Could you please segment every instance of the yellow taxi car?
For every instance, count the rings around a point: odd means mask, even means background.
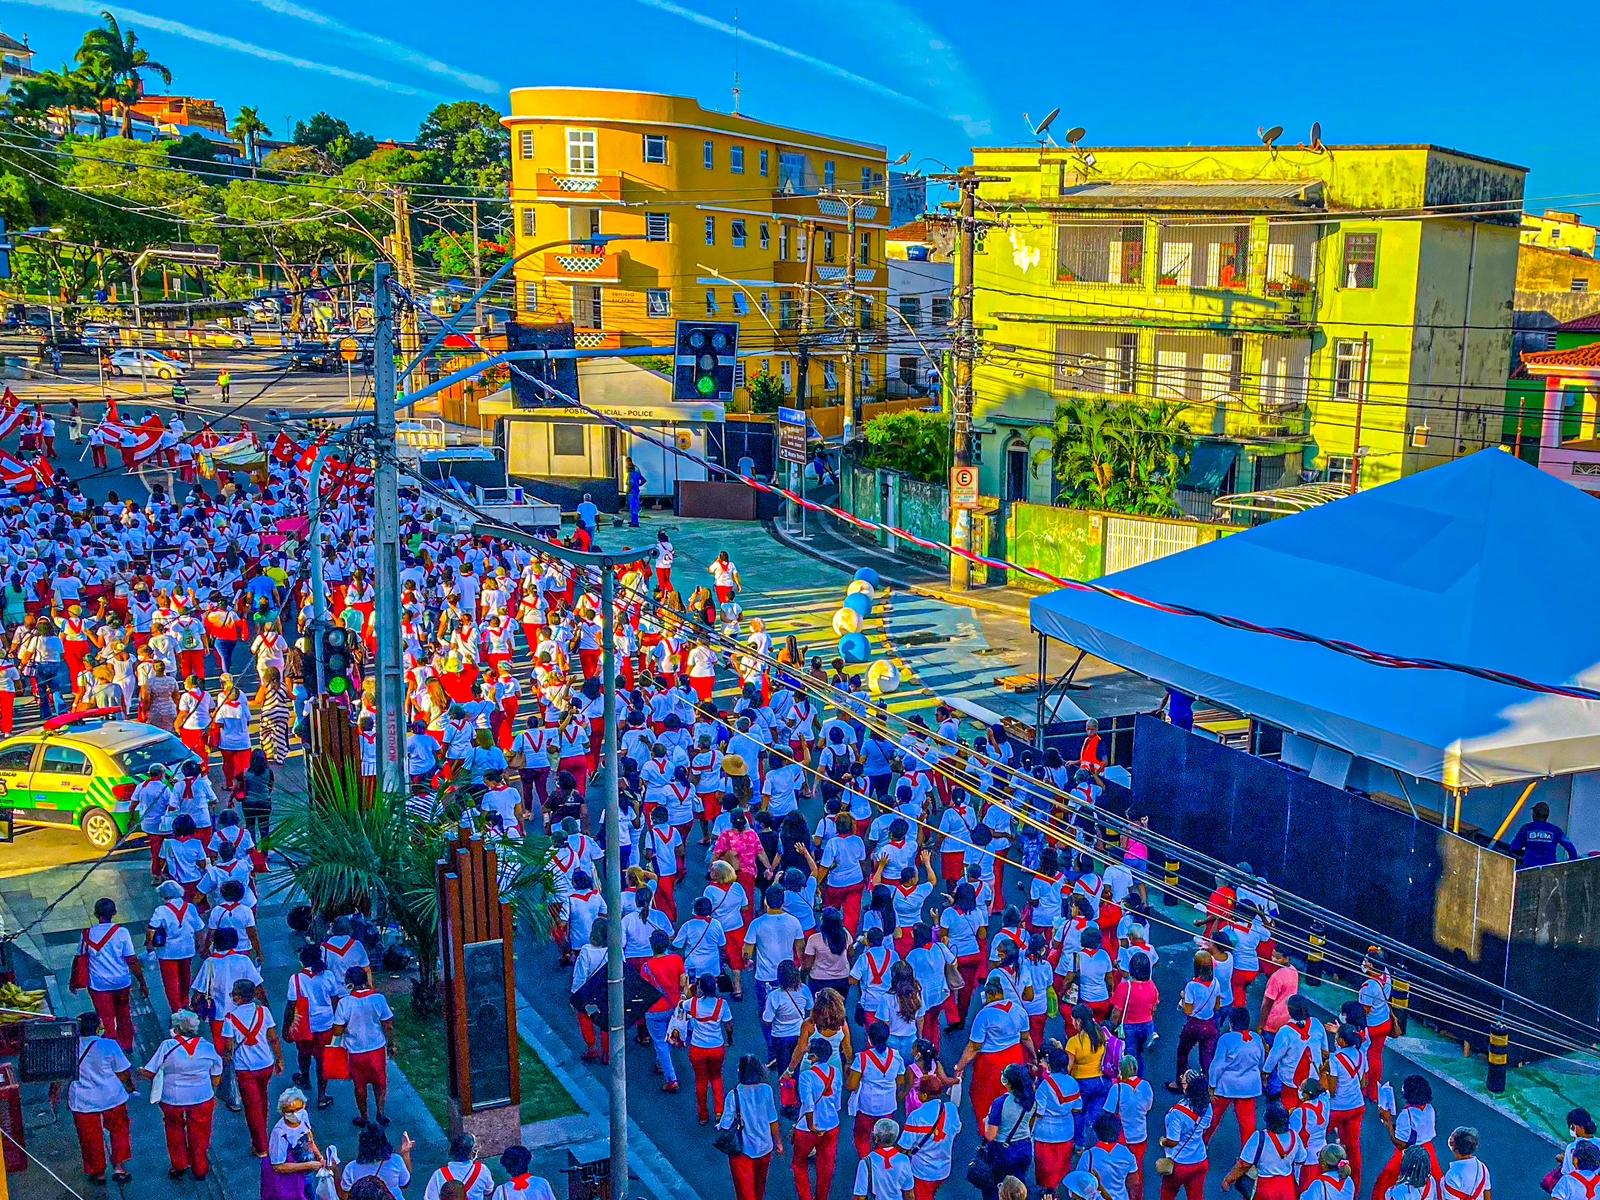
[[[92,847],[109,851],[136,826],[137,816],[132,800],[134,790],[152,766],[159,763],[176,773],[194,755],[175,735],[148,724],[123,719],[119,709],[100,709],[53,718],[38,729],[0,741],[0,808],[11,809],[13,822],[23,825],[66,825],[78,828]]]

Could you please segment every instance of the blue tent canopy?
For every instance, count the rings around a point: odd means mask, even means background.
[[[1104,583],[1140,596],[1343,640],[1379,651],[1503,670],[1539,682],[1600,687],[1600,504],[1583,492],[1500,451],[1490,450],[1110,576]],[[1451,787],[1474,787],[1600,768],[1600,703],[1537,693],[1455,672],[1378,667],[1322,647],[1232,629],[1198,618],[1169,614],[1094,593],[1068,589],[1037,598],[1030,608],[1034,630],[1173,687],[1392,768]]]

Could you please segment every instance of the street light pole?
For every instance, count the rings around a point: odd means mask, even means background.
[[[376,563],[375,612],[377,648],[378,774],[380,789],[390,797],[405,796],[408,782],[404,758],[405,679],[401,639],[398,486],[398,464],[396,440],[396,389],[393,298],[391,293],[389,263],[378,262],[374,271],[375,338],[374,343],[374,514]]]

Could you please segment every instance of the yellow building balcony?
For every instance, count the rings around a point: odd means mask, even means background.
[[[575,347],[582,350],[615,349],[622,347],[622,334],[618,331],[613,331],[583,327],[576,327],[574,331]]]
[[[619,174],[573,174],[541,171],[536,174],[534,186],[535,199],[548,202],[569,202],[586,204],[605,203],[621,204],[623,197],[623,177]]]
[[[849,267],[842,254],[837,254],[834,261],[830,262],[818,259],[811,273],[811,282],[820,287],[843,287],[848,283]],[[773,280],[780,286],[804,286],[808,279],[807,264],[803,262],[780,261],[773,264]],[[856,281],[858,286],[882,285],[883,274],[877,267],[857,266]]]
[[[620,255],[616,253],[603,253],[575,251],[548,252],[543,255],[543,273],[547,280],[563,280],[593,283],[616,283],[620,281]]]

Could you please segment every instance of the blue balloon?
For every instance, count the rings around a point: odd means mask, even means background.
[[[838,647],[841,658],[848,664],[858,664],[866,662],[870,656],[870,646],[867,638],[863,633],[855,632],[846,635],[839,640]]]
[[[853,579],[868,583],[875,591],[881,586],[880,577],[874,569],[869,567],[863,567],[854,574]]]
[[[872,601],[866,594],[857,592],[847,597],[844,602],[844,607],[854,610],[864,621],[870,617],[872,608]]]

